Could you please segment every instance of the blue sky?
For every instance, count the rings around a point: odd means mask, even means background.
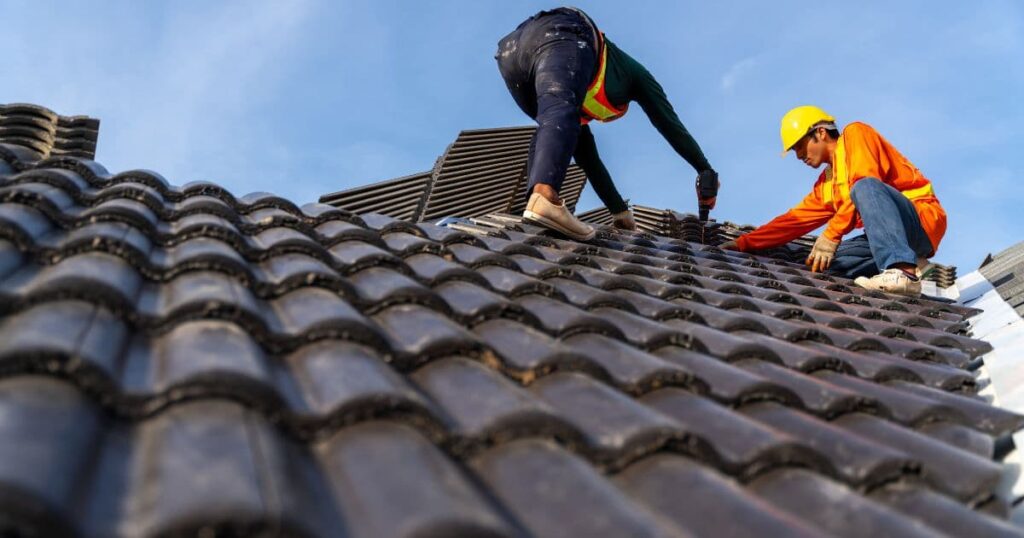
[[[5,25],[0,37],[0,102],[34,102],[66,114],[88,114],[102,119],[97,159],[113,172],[142,168],[156,170],[175,185],[203,179],[221,183],[239,195],[254,191],[271,191],[303,204],[327,192],[428,169],[460,129],[529,124],[507,93],[492,57],[497,40],[547,3],[478,1],[54,2],[0,0]],[[932,179],[949,216],[949,229],[936,260],[958,265],[962,274],[974,269],[987,252],[998,251],[1024,238],[1024,190],[1017,181],[1024,167],[1024,106],[1024,3],[1017,0],[808,2],[751,0],[714,2],[578,2],[616,43],[647,66],[663,86],[687,127],[693,132],[724,181],[715,218],[758,225],[789,207],[807,193],[817,174],[791,157],[779,158],[778,120],[790,106],[818,103],[844,123],[858,119],[873,125]],[[600,151],[620,190],[635,203],[694,211],[693,170],[669,148],[638,107],[622,120],[594,128]],[[583,210],[600,204],[588,188],[579,207]]]

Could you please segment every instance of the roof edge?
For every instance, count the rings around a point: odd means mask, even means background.
[[[960,303],[984,311],[969,320],[972,336],[991,343],[993,350],[981,356],[983,363],[978,372],[979,382],[988,382],[979,394],[993,405],[1017,413],[1024,413],[1024,321],[1002,297],[989,280],[978,270],[958,278],[956,286],[960,293]],[[1014,447],[1003,457],[1004,479],[1000,487],[1014,503],[1009,519],[1019,525],[1024,525],[1024,503],[1019,502],[1024,498],[1024,431],[1012,435]]]

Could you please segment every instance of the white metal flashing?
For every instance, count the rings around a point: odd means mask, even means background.
[[[988,384],[980,393],[993,404],[1008,410],[1024,414],[1024,321],[980,272],[975,271],[956,280],[961,304],[983,310],[983,312],[969,320],[973,337],[989,342],[993,347],[992,351],[982,356],[984,363],[979,373],[979,382]],[[1017,432],[1013,437],[1016,448],[1004,458],[1006,480],[1004,486],[1014,500],[1024,498],[1024,432]],[[1011,520],[1020,525],[1024,524],[1024,505],[1016,505],[1011,514]]]

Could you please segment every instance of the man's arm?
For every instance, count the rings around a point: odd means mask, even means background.
[[[682,157],[698,172],[709,170],[711,166],[697,142],[682,123],[668,99],[662,87],[650,73],[633,59],[635,66],[633,85],[631,96],[641,107],[653,125],[677,153]]]
[[[824,204],[816,191],[812,191],[798,204],[786,212],[754,230],[737,238],[736,243],[738,250],[743,251],[759,250],[779,246],[810,232],[826,222],[833,216],[833,211]]]
[[[585,125],[581,127],[574,155],[575,162],[582,168],[594,190],[610,213],[614,214],[622,212],[629,208],[616,188],[608,171],[599,156],[595,140],[589,125]]]

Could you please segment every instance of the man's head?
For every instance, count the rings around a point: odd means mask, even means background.
[[[823,124],[815,126],[792,147],[798,159],[812,168],[819,168],[822,163],[831,161],[830,156],[834,150],[835,145],[839,135],[834,123],[830,124]]]
[[[783,146],[783,155],[790,150],[794,151],[799,159],[812,168],[818,168],[823,162],[829,162],[839,134],[834,118],[823,110],[814,106],[800,106],[791,110],[783,117],[780,128],[780,135]]]

